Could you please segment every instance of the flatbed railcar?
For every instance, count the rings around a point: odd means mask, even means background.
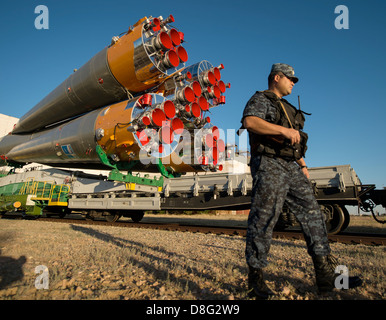
[[[136,179],[129,182],[115,181],[104,175],[87,174],[83,172],[49,168],[51,169],[35,170],[6,175],[0,178],[0,215],[22,212],[28,217],[38,217],[44,214],[57,214],[62,217],[71,212],[80,213],[88,219],[104,218],[109,221],[116,221],[122,216],[131,217],[133,221],[139,222],[146,212],[156,212],[161,210],[174,211],[231,210],[249,210],[251,203],[252,178],[249,172],[234,173],[228,172],[184,175],[176,178],[153,177],[137,175]],[[328,233],[334,234],[346,229],[350,222],[350,215],[346,206],[357,206],[363,210],[373,213],[374,218],[379,222],[374,213],[374,206],[379,205],[386,207],[386,190],[376,190],[374,185],[363,185],[351,165],[309,168],[310,180],[317,200],[325,217]],[[297,224],[294,214],[284,205],[282,213],[276,226],[277,229],[284,229]]]

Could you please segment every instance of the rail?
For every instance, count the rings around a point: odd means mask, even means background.
[[[38,221],[57,222],[61,223],[82,224],[120,227],[127,228],[138,228],[155,229],[171,231],[190,232],[235,236],[246,237],[246,227],[229,227],[205,225],[200,225],[177,223],[165,223],[143,222],[139,223],[119,221],[114,223],[100,220],[90,220],[66,218],[62,219],[52,218],[39,218]],[[343,234],[328,235],[329,241],[347,244],[381,245],[382,246],[386,245],[386,237],[384,234],[348,233],[341,233]],[[273,238],[280,239],[299,240],[303,240],[304,238],[303,234],[299,231],[292,230],[290,231],[273,231]]]

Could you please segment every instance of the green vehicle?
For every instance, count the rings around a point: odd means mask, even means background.
[[[65,184],[56,184],[39,181],[34,181],[34,179],[30,179],[26,181],[8,184],[9,185],[0,186],[0,215],[3,215],[7,213],[20,212],[25,216],[30,217],[38,217],[43,214],[43,210],[47,208],[50,211],[64,216],[66,213],[68,202],[69,186]]]

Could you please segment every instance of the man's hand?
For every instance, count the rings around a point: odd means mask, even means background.
[[[260,135],[273,136],[277,140],[281,140],[281,138],[288,139],[292,145],[297,144],[295,143],[300,143],[300,134],[298,130],[288,128],[268,122],[258,117],[252,116],[248,116],[244,118],[243,123],[244,128],[250,131]]]
[[[285,138],[289,140],[291,145],[299,144],[300,142],[300,135],[299,131],[291,128],[283,128],[282,134]]]
[[[307,167],[305,162],[303,158],[300,159],[296,161],[299,166],[300,166],[303,173],[307,178],[308,180],[310,177],[310,175]]]
[[[310,177],[310,175],[307,167],[303,167],[305,168],[302,168],[302,170],[303,174],[307,177],[308,180]]]

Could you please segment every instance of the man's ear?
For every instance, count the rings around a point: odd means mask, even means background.
[[[279,74],[276,74],[274,77],[274,81],[276,82],[280,82],[279,81],[281,77]]]

